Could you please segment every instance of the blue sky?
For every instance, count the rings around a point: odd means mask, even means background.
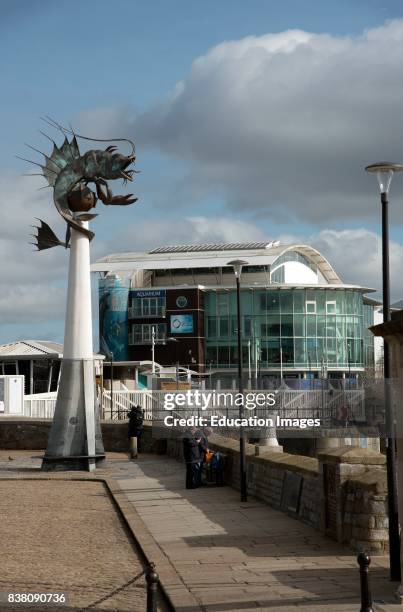
[[[321,247],[345,280],[379,288],[379,211],[375,186],[362,167],[380,157],[400,156],[398,125],[403,91],[396,68],[403,58],[403,6],[397,1],[351,0],[220,1],[114,1],[64,2],[1,0],[0,47],[1,100],[0,193],[3,211],[0,244],[9,257],[9,265],[0,274],[0,343],[22,337],[63,340],[62,322],[67,258],[64,252],[32,254],[26,244],[30,224],[38,214],[63,234],[63,225],[55,213],[50,191],[34,191],[44,183],[20,175],[35,170],[14,157],[14,153],[40,160],[23,146],[25,141],[47,152],[48,144],[39,133],[45,113],[87,135],[135,137],[140,173],[131,189],[140,199],[136,206],[118,210],[103,210],[94,225],[97,237],[93,245],[94,258],[121,249],[139,250],[167,243],[230,239],[267,238],[300,239]],[[398,270],[402,247],[403,206],[392,208],[392,273],[394,298],[402,297],[403,287]],[[392,190],[395,202],[402,198],[403,191],[396,176]]]

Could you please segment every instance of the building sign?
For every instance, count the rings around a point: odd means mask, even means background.
[[[172,334],[193,333],[194,328],[193,323],[193,314],[175,314],[170,316],[170,331]]]
[[[165,289],[157,290],[152,289],[150,290],[135,290],[131,291],[131,296],[134,298],[141,298],[160,297],[165,297],[166,295],[166,291]]]
[[[183,296],[178,296],[177,300],[176,298],[176,303],[177,307],[181,308],[185,308],[187,306],[188,302],[186,296],[181,295]]]

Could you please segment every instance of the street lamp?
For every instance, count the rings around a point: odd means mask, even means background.
[[[237,323],[238,353],[238,386],[240,397],[243,397],[243,379],[242,346],[241,311],[240,288],[240,280],[243,266],[248,264],[248,262],[243,260],[233,260],[227,263],[227,265],[232,266],[235,274],[237,294]],[[245,439],[242,421],[244,412],[243,401],[241,401],[239,408],[239,417],[241,422],[240,429],[240,473],[241,495],[241,502],[247,502],[247,489],[246,466]]]
[[[390,352],[388,344],[384,339],[384,379],[387,437],[387,447],[386,452],[387,462],[388,505],[389,527],[390,580],[400,581],[401,577],[400,556],[400,547],[398,509],[396,474],[395,439],[394,424],[391,412],[390,382],[391,370]],[[382,274],[383,296],[383,322],[390,322],[390,284],[389,261],[389,232],[388,209],[388,195],[392,178],[394,173],[403,170],[403,165],[386,162],[379,162],[366,167],[365,170],[372,173],[376,173],[381,198],[382,214]]]

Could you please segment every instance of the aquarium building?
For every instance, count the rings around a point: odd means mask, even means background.
[[[92,271],[99,273],[100,349],[106,356],[112,355],[115,362],[144,362],[153,358],[159,364],[166,366],[178,364],[210,377],[234,376],[237,370],[237,323],[235,277],[229,262],[235,259],[245,260],[241,280],[243,359],[245,374],[251,377],[312,379],[323,376],[330,378],[358,377],[374,367],[374,338],[367,328],[373,324],[374,309],[379,303],[368,296],[374,289],[345,283],[324,256],[311,246],[300,244],[285,244],[269,242],[167,246],[144,252],[116,253],[102,258],[92,265]]]

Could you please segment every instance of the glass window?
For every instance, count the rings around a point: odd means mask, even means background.
[[[325,361],[329,364],[337,364],[336,340],[335,338],[334,338],[327,338],[326,343],[326,354],[324,355]]]
[[[307,338],[306,342],[307,344],[307,354],[308,366],[312,366],[317,364],[318,359],[317,358],[317,346],[318,340],[315,338]]]
[[[217,347],[215,346],[207,346],[206,349],[206,363],[207,365],[212,364],[216,364],[217,360]]]
[[[345,338],[337,338],[337,362],[339,366],[345,366],[347,362],[346,355],[346,343]]]
[[[281,318],[281,336],[284,337],[284,336],[289,337],[293,337],[293,316],[291,315],[283,315],[282,313]]]
[[[304,304],[305,292],[302,290],[295,290],[293,291],[294,299],[294,312],[299,313],[303,313],[304,311]]]
[[[156,324],[134,324],[132,327],[132,344],[152,344],[152,330],[154,327],[155,333],[155,342],[164,342],[166,339],[166,325],[162,323]]]
[[[326,336],[329,337],[336,337],[336,317],[334,316],[327,316],[326,319]]]
[[[304,338],[296,338],[294,341],[294,357],[296,365],[303,366],[307,364],[306,341]]]
[[[306,335],[309,336],[315,336],[317,335],[316,326],[316,316],[314,315],[307,315],[306,318]]]
[[[345,302],[344,296],[344,292],[342,291],[337,291],[335,292],[336,302],[336,313],[339,314],[344,314],[345,310],[345,306],[344,302]]]
[[[229,347],[230,355],[230,364],[237,364],[238,362],[238,348],[235,344],[235,346],[231,346]]]
[[[316,314],[316,301],[312,300],[307,300],[306,303],[306,313],[312,314]]]
[[[220,337],[228,337],[229,333],[229,322],[228,317],[220,317],[219,322],[219,333]]]
[[[135,318],[148,317],[164,317],[165,313],[166,299],[161,297],[152,297],[150,298],[134,298],[132,303],[133,307],[133,315]]]
[[[279,364],[280,362],[280,343],[279,339],[272,339],[274,340],[269,340],[267,343],[267,360],[269,364]]]
[[[219,315],[223,314],[224,315],[229,313],[229,294],[225,292],[219,292],[217,295],[217,311]]]
[[[305,316],[303,315],[294,315],[294,336],[305,336]]]
[[[245,315],[243,319],[244,323],[244,333],[245,337],[251,337],[252,335],[252,317],[248,315],[246,317]]]
[[[348,314],[352,314],[354,311],[354,295],[353,291],[346,291],[345,296],[345,312]]]
[[[317,317],[317,336],[321,337],[325,337],[326,335],[326,317],[322,315],[321,315]]]
[[[217,335],[217,321],[216,317],[209,316],[208,318],[207,316],[207,336],[210,337],[216,337]]]
[[[266,336],[279,336],[280,334],[280,316],[278,315],[268,315],[266,321]]]
[[[339,338],[344,338],[345,336],[345,317],[341,316],[337,316],[336,323],[336,336]]]
[[[329,314],[335,314],[336,312],[336,301],[334,300],[330,301],[326,301],[326,313]]]
[[[271,274],[270,278],[272,283],[284,283],[285,281],[285,274],[284,265],[280,265],[282,266],[277,267]]]
[[[229,347],[227,346],[219,346],[217,351],[218,355],[218,365],[224,367],[228,367],[229,365]]]
[[[347,316],[346,319],[346,337],[350,337],[350,338],[355,336],[355,317],[351,316]]]
[[[285,290],[281,292],[280,296],[280,300],[281,312],[284,313],[293,313],[293,295],[292,291]]]
[[[270,311],[278,312],[280,308],[280,293],[277,291],[269,291],[267,295],[267,310]]]
[[[286,363],[293,363],[294,361],[294,342],[292,338],[284,338],[286,339],[282,339],[281,343],[282,359],[283,364]]]
[[[326,294],[325,290],[320,290],[316,291],[316,297],[317,313],[322,315],[325,314],[325,310],[326,310],[325,306],[326,298]]]

